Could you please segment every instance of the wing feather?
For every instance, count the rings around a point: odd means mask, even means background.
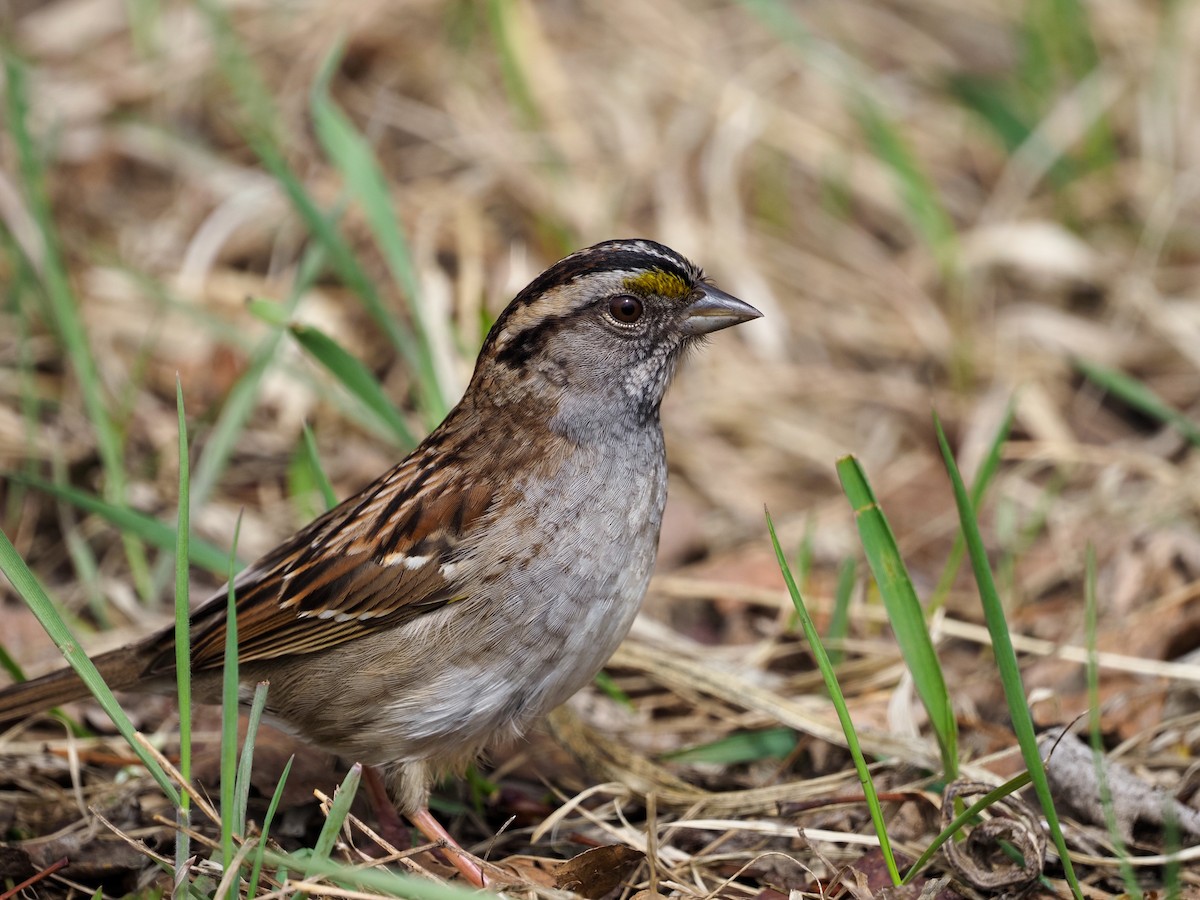
[[[418,451],[401,465],[321,517],[243,572],[235,581],[239,663],[319,652],[377,631],[391,628],[465,596],[460,578],[447,577],[459,547],[492,506],[495,492],[487,485],[446,483],[445,469],[438,471],[431,464],[437,453]],[[219,668],[223,665],[228,595],[223,587],[192,614],[192,665],[195,670]],[[147,672],[166,672],[174,666],[174,642],[168,641]]]

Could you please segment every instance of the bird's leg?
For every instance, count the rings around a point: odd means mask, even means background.
[[[410,845],[411,833],[398,814],[388,794],[380,773],[374,766],[366,765],[363,768],[363,776],[368,798],[375,811],[379,829],[379,836],[394,848],[403,849]]]
[[[444,829],[427,808],[422,808],[407,815],[411,822],[428,840],[443,844],[452,864],[466,880],[476,887],[483,888],[488,886],[488,881],[480,865],[466,851],[462,849],[450,834]]]
[[[434,818],[427,808],[422,808],[408,815],[411,822],[426,839],[441,846],[452,864],[469,883],[476,887],[487,887],[487,879],[479,865]],[[375,808],[380,828],[380,836],[395,847],[402,848],[408,841],[408,831],[400,819],[384,785],[381,775],[373,766],[364,766],[364,779],[369,798]]]

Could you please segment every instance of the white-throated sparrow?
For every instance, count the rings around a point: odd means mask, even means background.
[[[594,677],[625,636],[640,606],[654,564],[668,478],[658,409],[682,353],[704,335],[760,316],[753,307],[710,286],[696,266],[663,245],[645,240],[616,240],[575,252],[540,274],[501,314],[484,343],[469,388],[445,421],[405,460],[253,564],[235,579],[240,676],[245,685],[269,680],[268,707],[275,720],[315,744],[382,770],[392,800],[429,838],[449,839],[426,810],[429,786],[436,774],[464,766],[497,738],[515,736]],[[174,688],[174,632],[168,630],[93,660],[113,689],[165,692]],[[219,702],[226,620],[226,592],[223,588],[191,614],[193,695],[202,702]],[[0,726],[88,693],[70,669],[0,691]],[[457,852],[455,864],[478,884],[479,872]]]

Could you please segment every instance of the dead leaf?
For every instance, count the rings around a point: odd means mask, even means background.
[[[573,892],[591,900],[597,900],[616,888],[637,869],[645,859],[644,852],[622,845],[607,845],[587,850],[558,866],[555,875],[555,887]]]

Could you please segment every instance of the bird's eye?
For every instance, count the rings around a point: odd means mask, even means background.
[[[644,312],[644,306],[642,301],[636,297],[629,295],[619,295],[610,301],[609,311],[613,318],[622,324],[633,324],[641,318]]]

